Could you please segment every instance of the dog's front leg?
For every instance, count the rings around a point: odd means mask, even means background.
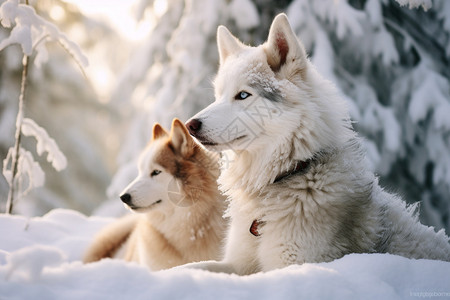
[[[206,261],[186,264],[176,268],[190,268],[207,270],[213,272],[219,272],[231,274],[246,275],[255,273],[260,271],[256,249],[258,248],[257,237],[253,236],[249,231],[249,228],[252,222],[247,222],[249,218],[241,218],[239,214],[232,219],[228,234],[225,252],[225,258],[221,261]]]
[[[260,244],[258,250],[258,254],[261,258],[261,270],[266,271],[283,268],[290,265],[297,264],[301,264],[305,262],[305,256],[307,249],[300,247],[301,243],[300,243],[288,235],[275,229],[271,228],[272,224],[265,224],[264,232],[261,237]]]

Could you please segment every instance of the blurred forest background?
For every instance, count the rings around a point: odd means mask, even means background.
[[[365,144],[372,167],[387,190],[398,193],[411,203],[420,201],[421,218],[424,223],[450,231],[450,1],[440,0],[280,0],[138,0],[134,1],[80,0],[36,0],[30,2],[38,14],[54,24],[82,49],[89,60],[85,78],[71,56],[56,43],[50,48],[48,61],[39,66],[31,61],[25,111],[25,115],[44,127],[55,140],[68,159],[68,168],[58,173],[42,158],[40,163],[46,174],[45,186],[34,190],[15,204],[15,213],[31,216],[41,215],[55,207],[75,209],[84,213],[115,216],[124,211],[118,198],[119,192],[137,175],[136,158],[150,137],[152,123],[157,121],[168,127],[173,117],[185,120],[214,100],[211,82],[218,68],[218,57],[215,39],[217,26],[223,24],[247,44],[256,45],[264,42],[273,17],[280,12],[286,12],[295,31],[306,47],[312,61],[323,75],[336,83],[349,104],[355,129],[365,138]],[[22,52],[19,46],[10,46],[0,52],[0,159],[5,158],[8,150],[13,144],[22,66]],[[6,180],[0,175],[0,212],[4,211],[8,188]],[[11,30],[0,26],[0,41],[8,37]],[[24,138],[26,148],[36,142],[31,139]]]

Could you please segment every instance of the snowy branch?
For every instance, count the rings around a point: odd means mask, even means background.
[[[45,181],[45,174],[40,166],[33,158],[32,154],[28,151],[20,147],[20,153],[17,166],[17,173],[15,177],[18,181],[19,193],[25,194],[33,188],[42,187]],[[13,185],[12,178],[12,161],[14,153],[14,148],[10,148],[6,157],[3,162],[3,174],[10,186]],[[26,185],[26,188],[23,187]]]
[[[9,28],[13,27],[11,31],[10,36],[0,42],[0,51],[6,47],[13,44],[20,44],[25,55],[30,56],[35,49],[37,53],[35,62],[38,66],[48,59],[48,54],[44,44],[40,41],[55,41],[61,44],[70,54],[80,66],[86,67],[88,64],[88,59],[82,52],[78,45],[72,41],[54,25],[36,14],[35,10],[30,6],[19,4],[19,0],[9,0],[0,5],[0,18],[2,26]]]
[[[432,7],[432,3],[431,0],[395,0],[401,5],[399,6],[403,6],[408,5],[410,9],[417,8],[421,6],[424,10],[425,11],[426,11]]]
[[[26,136],[31,136],[35,137],[37,142],[36,149],[37,153],[41,156],[44,152],[48,152],[47,161],[51,163],[54,168],[58,171],[65,169],[67,165],[67,161],[66,158],[59,148],[55,141],[49,136],[45,129],[36,124],[32,119],[24,118],[22,125],[22,133]]]

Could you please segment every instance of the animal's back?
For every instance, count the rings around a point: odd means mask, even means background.
[[[380,252],[384,252],[403,256],[416,259],[430,259],[450,261],[450,246],[448,237],[443,229],[437,232],[433,228],[420,223],[417,214],[417,205],[412,205],[408,206],[403,200],[398,197],[384,191],[377,185],[373,194],[374,200],[382,205],[383,215],[382,223],[385,225],[386,229],[382,237],[384,245]]]
[[[342,213],[331,217],[340,220],[342,229],[333,243],[343,250],[342,254],[367,252],[368,253],[388,253],[416,259],[432,259],[450,261],[450,246],[448,237],[442,229],[436,233],[434,228],[421,224],[418,218],[417,205],[409,205],[400,197],[385,191],[380,186],[376,177],[369,169],[362,150],[361,139],[355,138],[347,143],[343,148],[335,150],[337,154],[331,155],[329,159],[322,162],[327,168],[327,177],[334,173],[339,175],[327,180],[334,183],[341,181],[342,191],[338,188],[330,186],[335,191],[334,195],[341,193],[341,200],[334,199],[331,208],[337,208]],[[336,200],[341,204],[336,204]]]

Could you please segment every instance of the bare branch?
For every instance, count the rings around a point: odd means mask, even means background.
[[[10,214],[12,212],[14,199],[15,187],[15,182],[17,173],[20,149],[20,146],[22,134],[22,130],[21,130],[23,118],[24,110],[24,100],[27,83],[28,67],[29,57],[26,55],[24,55],[23,62],[23,66],[21,83],[21,87],[19,99],[19,107],[16,122],[16,128],[15,139],[14,152],[12,158],[10,187],[6,207],[6,213]]]

